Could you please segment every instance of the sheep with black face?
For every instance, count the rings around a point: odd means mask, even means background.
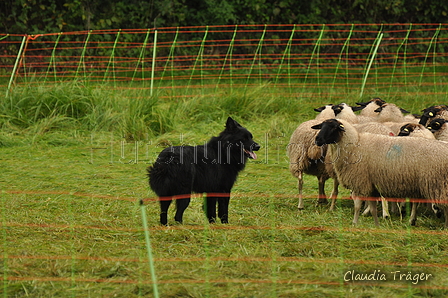
[[[426,126],[435,118],[439,118],[448,120],[448,106],[446,105],[436,105],[428,107],[422,110],[423,113],[420,118],[419,124],[421,124]]]
[[[439,118],[431,121],[427,127],[433,134],[436,139],[440,141],[443,141],[447,142],[448,140],[448,120],[442,119],[443,118]]]
[[[355,205],[353,224],[357,224],[362,201],[368,198],[379,198],[380,194],[387,198],[408,198],[425,199],[438,203],[445,213],[445,227],[448,227],[448,172],[448,147],[437,140],[426,140],[422,143],[420,138],[407,137],[402,138],[358,132],[351,124],[343,120],[329,119],[311,128],[320,130],[316,137],[316,144],[319,146],[328,145],[328,151],[333,157],[333,167],[339,182],[345,187],[351,190]],[[375,200],[368,200],[376,226],[378,222]],[[416,209],[413,205],[410,218],[410,224],[415,226],[416,218]],[[437,154],[427,154],[427,152],[437,152]],[[425,170],[421,169],[423,164]]]
[[[298,179],[297,188],[298,186],[299,198],[298,209],[300,210],[304,209],[304,203],[302,194],[303,186],[303,174],[306,174],[316,176],[318,180],[318,189],[319,195],[318,204],[328,203],[325,192],[325,182],[331,177],[325,166],[324,160],[326,153],[326,146],[318,147],[314,142],[317,132],[310,127],[328,119],[336,117],[333,109],[333,105],[327,105],[320,108],[314,109],[318,114],[315,119],[309,120],[302,123],[298,126],[291,136],[287,149],[287,154],[290,160],[289,168],[292,175]],[[331,196],[333,198],[337,197],[338,189],[338,183],[335,181],[333,192]]]

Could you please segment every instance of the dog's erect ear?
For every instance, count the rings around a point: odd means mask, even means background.
[[[232,131],[230,130],[234,130],[241,126],[238,122],[234,120],[230,117],[228,117],[226,124],[226,129]]]

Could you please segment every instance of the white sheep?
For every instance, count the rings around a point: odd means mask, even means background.
[[[375,120],[375,121],[383,123],[393,122],[397,123],[404,122],[405,118],[404,113],[410,113],[394,104],[390,103],[385,103],[380,107],[375,110],[378,114]]]
[[[363,109],[363,107],[352,107],[346,103],[342,103],[337,105],[333,105],[332,108],[333,109],[336,116],[336,119],[342,119],[347,121],[353,124],[357,124],[359,122],[358,117],[354,112]]]
[[[400,133],[399,131],[398,136],[404,136],[421,138],[434,140],[435,138],[432,132],[427,128],[424,125],[416,123],[407,123],[400,128]],[[404,206],[405,208],[405,204],[406,203],[402,202],[397,204],[400,216],[403,214]],[[441,216],[440,212],[433,202],[431,205],[432,209],[439,218]]]
[[[437,140],[442,141],[448,142],[448,120],[443,119],[441,118],[440,118],[432,120],[428,125],[427,128],[432,132],[434,136]]]
[[[394,134],[390,128],[385,125],[381,123],[375,122],[366,122],[368,123],[355,124],[354,126],[359,133],[368,133],[385,135],[390,136],[394,136]],[[388,203],[384,198],[385,197],[381,197],[382,209],[382,217],[385,218],[390,218],[389,208]],[[367,215],[370,211],[370,205],[368,205],[366,209],[363,211],[362,215]]]
[[[392,130],[387,126],[381,123],[373,122],[369,122],[365,123],[355,124],[354,126],[358,132],[363,133],[369,133],[385,135],[394,136],[394,134]]]
[[[359,105],[360,105],[362,110],[358,116],[358,123],[368,123],[376,121],[377,114],[378,114],[375,110],[385,104],[386,102],[380,98],[374,98],[369,101],[361,103],[355,103]]]
[[[320,112],[315,119],[306,121],[300,124],[293,133],[287,148],[287,153],[290,160],[289,168],[292,175],[298,179],[298,186],[299,198],[298,209],[302,210],[304,207],[302,192],[303,186],[303,173],[318,177],[318,191],[319,195],[318,204],[322,204],[327,203],[325,192],[325,182],[330,178],[330,174],[327,172],[324,161],[327,149],[326,146],[320,147],[316,146],[314,141],[317,134],[316,130],[311,129],[311,126],[318,124],[327,119],[334,118],[335,114],[332,108],[333,105],[327,105],[327,106],[320,108],[314,110]],[[331,197],[334,201],[338,193],[338,184],[335,180]]]
[[[343,120],[329,119],[311,128],[320,130],[316,138],[316,144],[320,146],[328,144],[328,151],[333,158],[333,167],[339,182],[345,187],[351,190],[355,203],[353,224],[357,223],[362,202],[361,198],[378,198],[380,194],[388,198],[409,198],[426,199],[439,203],[445,214],[445,227],[448,227],[448,172],[448,147],[441,142],[429,139],[424,142],[417,138],[412,137],[402,138],[365,133],[360,133],[348,122]],[[372,215],[377,226],[378,222],[375,200],[368,200]],[[415,225],[416,219],[416,209],[413,204],[410,220],[410,225]],[[425,170],[421,171],[424,164]],[[429,155],[428,152],[435,152]]]

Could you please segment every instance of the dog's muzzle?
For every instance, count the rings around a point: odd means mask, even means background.
[[[254,143],[248,151],[248,149],[244,149],[244,151],[247,155],[249,158],[253,159],[257,159],[257,155],[252,151],[258,151],[260,149],[260,145],[256,143]]]

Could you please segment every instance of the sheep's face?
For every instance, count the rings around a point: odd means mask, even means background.
[[[369,101],[362,103],[356,103],[356,104],[361,106],[361,108],[363,108],[372,103],[380,107],[381,106],[385,104],[386,102],[380,98],[374,98]]]
[[[330,144],[339,142],[345,129],[342,123],[335,119],[329,119],[317,125],[310,127],[313,129],[320,129],[320,130],[316,137],[315,142],[317,146],[322,146],[326,144]]]
[[[404,125],[400,128],[400,131],[398,135],[399,136],[409,136],[411,132],[424,128],[419,124],[413,123],[409,123]]]
[[[439,119],[432,120],[428,126],[427,128],[433,133],[434,133],[440,129],[441,129],[443,125],[447,122],[445,119],[437,118]]]
[[[344,108],[351,108],[353,112],[361,110],[366,106],[356,107],[352,107],[345,103],[341,103],[341,104],[331,106],[334,112],[336,116],[337,115],[342,112],[343,109],[344,111]]]
[[[444,105],[435,105],[437,106],[432,106],[427,108],[423,110],[422,109],[423,113],[420,119],[419,124],[425,125],[429,119],[433,118],[434,117],[439,114],[440,114],[440,112],[444,110],[448,110],[448,106]]]

